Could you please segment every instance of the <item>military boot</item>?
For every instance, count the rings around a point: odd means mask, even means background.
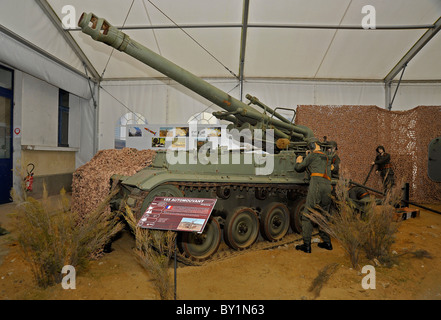
[[[318,247],[328,250],[333,250],[332,244],[329,242],[330,243],[324,242],[320,242],[322,243],[318,243]]]
[[[2,236],[8,234],[10,234],[8,233],[10,232],[5,229],[1,227],[0,228],[0,236]]]
[[[311,244],[309,243],[303,243],[302,245],[298,245],[295,247],[297,251],[298,250],[302,251],[306,253],[311,253]]]

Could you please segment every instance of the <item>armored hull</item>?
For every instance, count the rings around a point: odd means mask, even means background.
[[[201,261],[209,258],[216,252],[223,240],[231,248],[237,250],[248,249],[256,240],[278,241],[291,232],[297,233],[301,231],[299,213],[305,201],[308,177],[305,173],[294,172],[295,153],[291,151],[283,151],[274,155],[269,154],[264,156],[266,160],[265,164],[273,163],[272,173],[267,175],[257,175],[256,170],[262,169],[262,160],[256,163],[254,155],[250,157],[243,153],[236,159],[237,163],[189,163],[193,152],[186,152],[187,162],[170,165],[166,158],[166,151],[159,151],[156,156],[152,166],[145,168],[132,176],[116,176],[112,177],[123,187],[116,200],[124,200],[131,208],[137,219],[140,219],[153,199],[158,196],[164,196],[199,198],[217,198],[210,220],[202,234],[183,232],[178,237],[179,248],[189,258]],[[119,201],[115,201],[115,208],[119,207]]]

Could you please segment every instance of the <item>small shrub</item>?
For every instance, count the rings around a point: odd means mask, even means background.
[[[43,198],[39,201],[31,197],[22,197],[11,191],[16,207],[13,224],[18,243],[25,260],[30,266],[37,285],[44,288],[62,281],[61,271],[64,265],[73,265],[77,271],[85,268],[90,260],[99,255],[103,247],[115,234],[121,230],[123,225],[115,219],[110,211],[104,210],[112,195],[109,195],[97,209],[85,217],[81,217],[77,214],[70,211],[69,201],[64,190],[60,191],[61,201],[55,208],[49,201],[45,186],[44,185]]]
[[[360,254],[363,247],[364,239],[365,239],[366,227],[360,216],[360,215],[355,214],[355,209],[352,204],[342,199],[348,199],[348,189],[344,180],[341,179],[338,183],[335,190],[336,192],[335,202],[337,210],[331,213],[317,210],[310,211],[306,216],[319,226],[324,232],[328,233],[331,237],[336,239],[342,246],[350,260],[352,267],[357,268]]]
[[[397,220],[395,212],[395,206],[398,202],[396,189],[386,195],[381,204],[377,205],[372,205],[369,210],[365,213],[364,219],[366,226],[366,237],[363,246],[367,258],[370,260],[379,259],[377,260],[383,263],[391,260],[391,247],[395,241],[395,235],[399,227],[399,223]]]
[[[391,246],[395,240],[395,234],[398,229],[399,224],[395,218],[395,206],[399,201],[400,190],[396,188],[378,203],[373,197],[366,203],[362,212],[349,200],[348,192],[349,188],[345,179],[341,179],[336,186],[334,200],[337,210],[331,213],[325,212],[318,210],[313,210],[305,216],[309,218],[332,237],[336,239],[340,243],[347,254],[351,263],[352,267],[357,268],[361,253],[364,252],[367,258],[371,260],[377,259],[384,262],[390,258]]]
[[[161,300],[167,300],[173,298],[174,291],[172,275],[169,271],[170,267],[171,258],[174,252],[175,247],[176,233],[172,231],[151,230],[138,227],[136,220],[130,207],[126,206],[126,213],[125,217],[136,238],[136,246],[134,250],[139,262],[150,274],[152,276],[154,285],[160,296]]]

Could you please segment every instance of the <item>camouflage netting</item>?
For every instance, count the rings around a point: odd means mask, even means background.
[[[123,149],[115,149],[101,150],[88,162],[76,170],[73,175],[72,188],[72,211],[76,212],[83,216],[95,209],[106,197],[109,193],[110,187],[110,179],[113,174],[117,174],[130,176],[147,166],[151,164],[155,154],[154,150],[145,150],[139,151],[133,148],[125,148]]]
[[[390,155],[395,173],[395,180],[397,184],[406,182],[410,183],[410,199],[415,202],[426,203],[441,202],[441,183],[432,182],[427,174],[428,146],[431,140],[441,135],[441,106],[420,106],[408,111],[390,111],[374,106],[312,106],[302,105],[297,108],[296,123],[308,126],[321,141],[325,135],[330,140],[338,141],[338,153],[341,159],[341,173],[356,182],[363,183],[376,156],[375,148],[381,144]],[[383,191],[380,177],[373,169],[366,186]]]

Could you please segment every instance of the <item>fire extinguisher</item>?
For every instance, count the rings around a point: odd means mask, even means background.
[[[35,167],[33,163],[29,163],[27,166],[27,175],[25,179],[25,185],[26,191],[32,191],[33,185],[33,171]],[[31,168],[29,171],[29,167],[31,166]]]

